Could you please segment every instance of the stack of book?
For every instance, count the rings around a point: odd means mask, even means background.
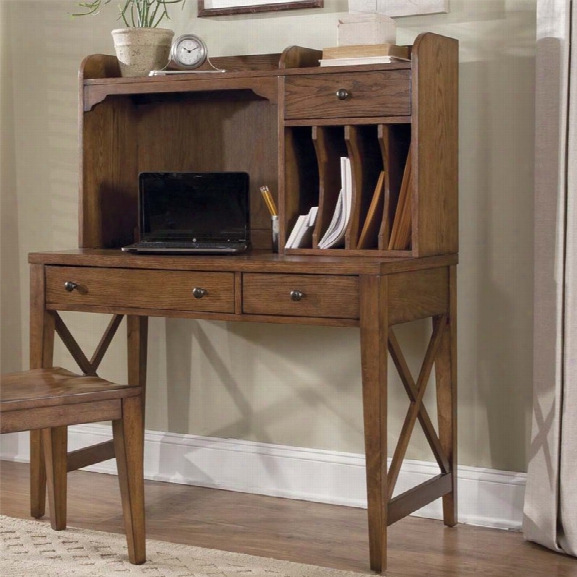
[[[313,206],[307,214],[299,216],[285,245],[285,248],[310,248],[312,238],[312,234],[316,220],[316,218],[318,211],[318,206]]]
[[[410,61],[410,46],[400,46],[393,44],[375,44],[373,45],[348,45],[326,48],[323,49],[323,55],[320,61],[320,66],[339,66],[388,63],[396,61]]]

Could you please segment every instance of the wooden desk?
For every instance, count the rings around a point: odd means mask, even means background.
[[[85,374],[95,373],[124,314],[128,320],[128,383],[145,386],[147,318],[153,316],[249,322],[308,324],[360,328],[371,569],[382,572],[386,567],[386,527],[437,498],[443,497],[445,524],[456,524],[456,267],[458,248],[458,177],[457,173],[458,49],[456,40],[425,32],[414,41],[410,62],[320,68],[320,51],[290,46],[283,54],[216,58],[215,65],[230,72],[150,78],[121,78],[115,57],[98,55],[87,57],[80,70],[80,250],[31,254],[31,368],[51,367],[55,331],[60,336]],[[138,173],[142,171],[244,171],[250,174],[252,253],[230,257],[141,256],[122,254],[119,248],[135,240]],[[416,420],[422,427],[442,472],[437,477],[393,499],[392,494]],[[390,353],[411,403],[389,468],[387,464],[387,362]],[[90,360],[80,349],[57,313],[68,310],[112,314],[111,323]],[[433,330],[418,379],[412,377],[391,326],[423,318],[432,318]],[[341,186],[340,157],[348,156],[351,168],[351,211],[342,248],[318,249],[318,244],[330,224]],[[41,516],[45,506],[39,437],[31,435],[31,495],[33,516]],[[309,246],[285,250],[285,242],[298,217],[318,205],[318,216]],[[279,208],[280,254],[271,253],[271,221],[258,191],[261,184],[269,185]],[[435,368],[439,420],[438,435],[422,402],[433,364]],[[112,457],[112,445],[108,444],[77,453],[68,467],[77,468]],[[371,234],[360,234],[370,222]]]
[[[360,326],[371,568],[378,572],[386,568],[386,528],[391,524],[437,498],[443,497],[445,524],[456,524],[456,364],[455,267],[457,259],[454,255],[408,259],[340,258],[272,255],[264,252],[232,257],[205,257],[135,256],[115,250],[86,250],[31,254],[31,367],[49,367],[52,363],[54,332],[58,333],[85,374],[94,374],[124,314],[128,321],[128,382],[145,386],[147,322],[149,316],[252,322],[315,324],[337,327]],[[441,470],[441,474],[417,488],[391,499],[391,495],[416,419],[422,425]],[[400,374],[411,403],[391,465],[387,469],[387,349]],[[434,329],[417,382],[412,378],[391,326],[431,316]],[[112,315],[111,323],[90,361],[79,348],[56,311],[82,311]],[[425,407],[421,403],[434,361],[436,371],[440,435],[436,434]],[[87,455],[74,457],[79,467],[111,457],[112,447],[108,443]],[[37,474],[33,490],[33,509],[37,515],[42,507],[42,489]],[[204,288],[207,292],[201,299],[193,298],[192,288]],[[300,301],[291,300],[292,290],[304,293]]]

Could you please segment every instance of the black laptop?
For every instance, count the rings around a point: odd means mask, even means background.
[[[209,172],[202,173],[180,172],[144,172],[139,175],[139,209],[138,221],[140,236],[140,242],[122,248],[122,251],[144,253],[225,254],[233,254],[246,251],[250,247],[249,204],[249,178],[246,172]]]

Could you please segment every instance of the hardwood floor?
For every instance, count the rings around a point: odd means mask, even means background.
[[[158,482],[146,482],[147,538],[238,552],[368,573],[368,544],[366,511],[357,509]],[[577,560],[553,553],[536,545],[525,542],[520,533],[485,529],[464,525],[451,529],[445,528],[441,522],[410,517],[401,521],[389,528],[389,567],[386,576],[394,577],[577,577]],[[117,478],[109,475],[78,471],[69,473],[68,525],[109,532],[123,533],[120,499]],[[0,465],[0,514],[28,519],[28,465],[3,461]]]

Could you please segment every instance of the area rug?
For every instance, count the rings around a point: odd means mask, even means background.
[[[360,577],[359,573],[337,570],[266,558],[151,540],[147,540],[147,563],[140,566],[131,565],[127,559],[125,535],[106,533],[69,527],[64,531],[54,532],[47,523],[0,516],[0,575],[14,577],[98,577],[121,576],[170,577]]]

